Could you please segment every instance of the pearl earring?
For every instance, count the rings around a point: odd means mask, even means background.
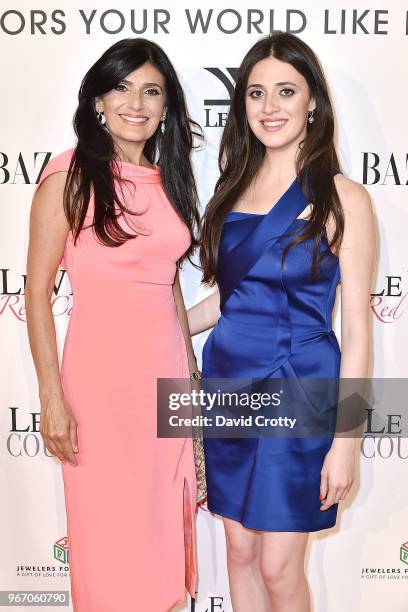
[[[314,121],[314,110],[308,112],[308,120],[309,124],[312,124]]]

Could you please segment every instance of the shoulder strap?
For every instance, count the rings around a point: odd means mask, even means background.
[[[35,188],[34,193],[35,194],[39,187],[47,177],[56,172],[64,171],[68,171],[71,159],[75,149],[70,149],[65,151],[50,159],[50,160],[43,169],[40,176],[39,180]]]
[[[266,248],[270,248],[289,227],[302,211],[307,207],[308,199],[302,189],[300,182],[297,177],[288,189],[272,208],[262,219],[255,229],[227,250],[220,251],[218,266],[218,281],[220,293],[220,306],[222,310],[228,298],[264,252]]]

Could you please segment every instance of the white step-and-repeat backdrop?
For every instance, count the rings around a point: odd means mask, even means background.
[[[336,111],[338,145],[344,172],[367,187],[374,201],[378,223],[379,253],[378,270],[370,302],[373,332],[374,377],[406,377],[408,263],[407,256],[407,124],[408,90],[406,75],[408,28],[408,6],[402,0],[361,2],[331,1],[259,2],[255,5],[238,0],[233,3],[211,2],[178,5],[174,2],[150,3],[146,9],[134,3],[81,0],[77,3],[22,0],[19,4],[3,2],[0,12],[0,39],[2,63],[0,171],[1,194],[0,216],[0,334],[0,590],[69,590],[69,565],[62,475],[58,460],[48,455],[38,430],[40,411],[37,383],[28,345],[24,299],[29,212],[34,185],[47,158],[75,145],[71,123],[81,78],[103,51],[120,38],[141,35],[162,45],[175,65],[186,93],[191,115],[204,127],[207,143],[193,158],[203,207],[212,193],[217,176],[217,149],[233,83],[231,68],[236,68],[249,47],[262,35],[276,29],[292,31],[302,37],[319,55],[329,82]],[[311,536],[306,559],[312,589],[315,612],[408,612],[408,496],[407,477],[408,441],[385,435],[379,438],[366,432],[361,444],[359,476],[348,499],[342,503],[337,527]],[[231,611],[227,580],[225,546],[221,520],[200,509],[197,525],[200,582],[195,612]],[[61,350],[73,298],[66,277],[59,273],[52,304]],[[200,274],[191,266],[185,266],[181,277],[187,306],[191,306],[210,292],[200,285]],[[196,354],[200,355],[206,333],[194,339]],[[335,328],[339,332],[339,307],[336,313]]]

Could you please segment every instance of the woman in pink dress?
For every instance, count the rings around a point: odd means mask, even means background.
[[[121,40],[108,49],[87,73],[81,85],[74,123],[77,146],[52,158],[43,171],[32,202],[27,268],[28,277],[26,297],[29,339],[38,378],[41,409],[40,430],[49,451],[62,461],[67,521],[72,598],[75,612],[166,612],[185,601],[185,587],[193,598],[196,588],[194,516],[196,505],[196,484],[192,440],[156,438],[156,378],[187,378],[197,370],[177,270],[198,243],[194,233],[198,224],[197,192],[190,162],[195,123],[189,119],[181,86],[168,58],[159,46],[142,38]],[[73,292],[74,304],[65,341],[60,370],[50,300],[60,262],[67,271]]]

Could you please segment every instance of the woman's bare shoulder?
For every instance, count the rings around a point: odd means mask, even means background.
[[[367,208],[371,208],[371,201],[370,196],[366,188],[358,182],[351,179],[343,174],[339,173],[334,178],[336,188],[340,201],[345,212],[351,211],[357,206]]]

